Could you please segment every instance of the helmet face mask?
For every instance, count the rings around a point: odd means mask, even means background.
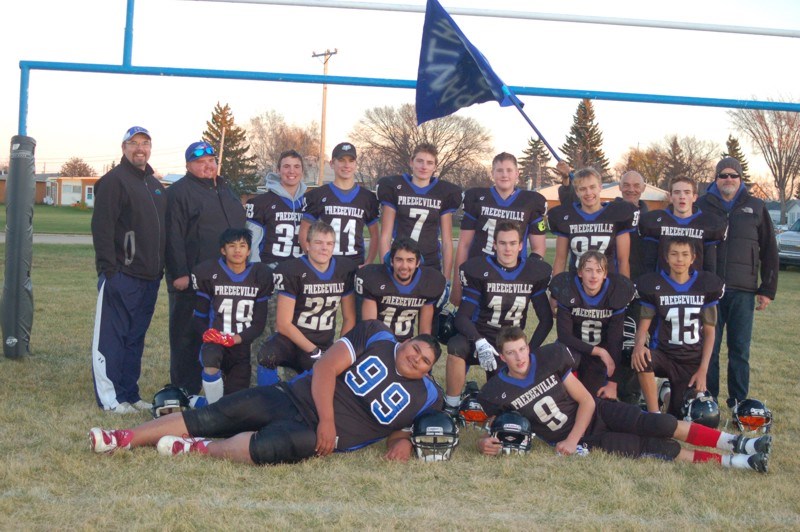
[[[753,399],[747,399],[735,405],[733,415],[733,421],[739,431],[746,432],[762,432],[766,433],[770,431],[772,420],[772,414],[765,404],[760,401]]]
[[[496,417],[492,423],[490,431],[491,435],[499,440],[502,446],[501,453],[505,455],[514,454],[526,454],[531,450],[533,435],[529,420],[517,412],[506,412]]]
[[[448,461],[459,442],[458,427],[448,414],[435,410],[428,409],[415,419],[412,429],[411,441],[416,457],[425,462]]]
[[[152,414],[155,419],[172,413],[182,411],[190,407],[190,401],[187,393],[182,388],[169,384],[156,393],[153,400]]]

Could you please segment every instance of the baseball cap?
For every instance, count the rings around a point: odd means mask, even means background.
[[[190,144],[185,153],[185,161],[188,163],[206,155],[215,155],[214,148],[206,142],[201,141]]]
[[[127,130],[121,142],[125,142],[127,141],[137,134],[142,134],[146,136],[151,140],[151,136],[148,130],[143,127],[139,126],[133,126]]]
[[[351,156],[355,159],[357,156],[355,147],[351,143],[347,142],[339,143],[333,150],[332,155],[332,159],[338,159],[345,156]]]

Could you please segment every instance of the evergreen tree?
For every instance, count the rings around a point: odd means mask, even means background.
[[[672,178],[680,176],[685,176],[689,175],[689,167],[683,150],[676,134],[669,138],[669,139],[664,161],[664,176],[663,180],[660,184],[661,188],[666,189]]]
[[[721,154],[722,158],[727,157],[732,157],[738,160],[741,164],[743,172],[742,176],[742,180],[748,185],[752,184],[750,180],[749,169],[745,156],[742,152],[738,139],[729,134],[729,136],[726,142],[726,151]]]
[[[228,104],[223,107],[218,102],[213,111],[211,121],[207,121],[207,129],[203,133],[202,139],[212,145],[217,153],[222,156],[219,160],[220,174],[225,176],[234,192],[239,195],[255,192],[260,178],[256,175],[255,157],[247,155],[250,149],[246,136],[245,130],[235,124],[234,117]],[[224,145],[221,146],[224,134]]]
[[[569,134],[561,150],[566,156],[567,162],[575,169],[592,166],[606,178],[610,176],[609,163],[602,149],[602,134],[599,127],[595,122],[595,115],[592,102],[588,99],[583,99],[578,105]]]
[[[546,167],[551,158],[550,154],[544,144],[540,139],[531,137],[528,142],[528,146],[523,152],[523,157],[519,159],[520,170],[523,179],[530,179],[530,188],[535,190],[543,186],[548,178]]]

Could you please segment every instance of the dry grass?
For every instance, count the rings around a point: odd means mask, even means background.
[[[711,465],[695,466],[648,460],[623,460],[597,452],[586,458],[559,458],[540,442],[529,456],[494,460],[477,455],[473,445],[479,433],[473,429],[462,430],[462,443],[451,462],[439,464],[383,462],[383,444],[350,454],[290,466],[250,467],[192,456],[164,460],[152,448],[98,457],[88,452],[86,432],[91,426],[119,427],[145,421],[146,414],[118,417],[97,410],[92,394],[89,353],[96,290],[92,254],[89,246],[36,246],[34,264],[36,311],[32,355],[23,361],[0,360],[0,529],[240,529],[244,528],[485,529],[691,529],[797,529],[800,525],[800,503],[797,496],[800,461],[794,442],[800,441],[800,417],[796,408],[800,370],[796,339],[800,296],[800,271],[782,272],[779,298],[766,313],[758,313],[753,352],[752,395],[766,401],[775,414],[776,443],[769,475],[727,470]],[[166,296],[162,294],[147,342],[141,385],[147,397],[168,380]]]

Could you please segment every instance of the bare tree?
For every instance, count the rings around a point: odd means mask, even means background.
[[[639,172],[644,178],[647,183],[658,187],[663,177],[667,163],[665,155],[661,147],[657,144],[653,144],[647,148],[643,149],[638,147],[629,149],[622,157],[621,161],[615,167],[615,171],[619,179],[626,171],[633,170]]]
[[[648,183],[666,189],[671,178],[678,176],[685,176],[693,178],[698,182],[708,181],[712,178],[716,155],[719,151],[719,146],[712,141],[699,140],[692,136],[682,137],[674,134],[666,136],[663,142],[651,144],[647,149],[635,148],[630,148],[615,167],[616,172],[620,177],[625,171],[634,170],[640,173]]]
[[[270,110],[258,116],[251,118],[248,130],[248,137],[250,142],[251,154],[256,157],[255,161],[258,175],[265,175],[269,172],[277,172],[278,156],[284,151],[294,149],[304,156],[307,162],[305,170],[306,177],[316,175],[318,171],[319,140],[320,136],[319,127],[316,122],[312,122],[303,127],[287,124],[283,116],[274,110]]]
[[[81,158],[77,157],[73,157],[61,166],[60,172],[60,176],[65,177],[89,177],[96,176],[97,174],[96,170],[87,163]]]
[[[387,173],[400,173],[407,170],[414,147],[421,143],[430,143],[435,145],[439,152],[438,176],[449,179],[457,170],[461,172],[472,165],[488,158],[492,150],[490,133],[474,119],[452,115],[427,122],[420,126],[416,126],[416,115],[414,105],[404,104],[398,108],[392,107],[379,107],[368,110],[356,125],[351,135],[352,140],[362,153],[372,154],[376,169]],[[362,172],[367,172],[364,163],[360,161]]]
[[[777,190],[781,207],[780,224],[787,223],[786,203],[795,190],[795,181],[800,169],[800,114],[791,112],[750,109],[741,109],[728,112],[735,127],[749,138],[754,149],[763,156],[772,175],[774,184]]]
[[[705,182],[712,181],[714,177],[713,173],[717,159],[717,155],[721,149],[718,143],[712,141],[700,140],[692,136],[678,138],[678,142],[684,155],[684,160],[686,167],[686,175],[698,182]]]

